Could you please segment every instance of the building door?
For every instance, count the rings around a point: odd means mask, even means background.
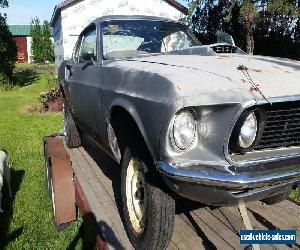
[[[18,63],[27,63],[28,61],[27,43],[27,38],[25,37],[14,37],[13,39],[16,43],[17,47],[17,51]]]

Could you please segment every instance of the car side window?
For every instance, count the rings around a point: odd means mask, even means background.
[[[83,35],[81,44],[79,52],[79,59],[78,57],[80,63],[88,61],[92,59],[95,60],[97,60],[97,42],[96,36],[97,38],[96,32],[96,28],[94,27],[91,29],[90,29]]]
[[[182,49],[192,47],[193,45],[193,40],[187,36],[184,32],[180,31],[177,31],[163,38],[161,50],[163,52],[168,53],[168,52]]]
[[[79,57],[80,47],[82,39],[82,37],[80,37],[76,43],[73,51],[73,61],[77,63],[79,62]]]

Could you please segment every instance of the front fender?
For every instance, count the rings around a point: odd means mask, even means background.
[[[158,147],[156,147],[155,138],[152,137],[151,140],[148,133],[144,124],[148,121],[142,121],[146,118],[143,119],[140,114],[140,113],[134,103],[127,99],[121,97],[117,97],[111,104],[108,110],[110,112],[105,116],[107,117],[106,122],[106,129],[108,125],[111,113],[114,107],[120,107],[127,111],[131,116],[135,122],[140,131],[151,154],[155,162],[158,158]]]

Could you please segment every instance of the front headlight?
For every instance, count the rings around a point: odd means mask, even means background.
[[[175,144],[179,149],[184,150],[190,147],[194,140],[196,135],[196,122],[192,113],[188,110],[184,109],[177,114],[174,119],[173,126],[172,134],[173,140]]]
[[[239,146],[244,149],[251,147],[254,142],[256,138],[258,128],[258,124],[256,116],[254,112],[251,112],[247,117],[244,122],[240,130],[240,133],[238,139]]]

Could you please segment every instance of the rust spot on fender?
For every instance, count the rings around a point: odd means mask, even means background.
[[[274,68],[282,70],[280,67],[276,66],[271,66]]]
[[[182,89],[181,85],[177,85],[176,88],[177,86],[177,90],[181,92],[182,90]]]
[[[242,84],[243,83],[246,83],[248,81],[244,79],[241,79]]]
[[[290,74],[291,74],[291,72],[283,69],[277,66],[272,66],[272,67],[280,70],[285,73]]]
[[[230,76],[226,76],[224,77],[230,81],[233,81],[232,78],[228,77]]]
[[[260,69],[252,68],[247,69],[250,71],[259,72],[259,73],[263,71]]]
[[[219,55],[218,54],[217,59],[222,59],[231,57],[228,55]]]
[[[260,85],[255,85],[257,86],[251,86],[250,89],[251,92],[256,91],[260,91],[259,86]]]

